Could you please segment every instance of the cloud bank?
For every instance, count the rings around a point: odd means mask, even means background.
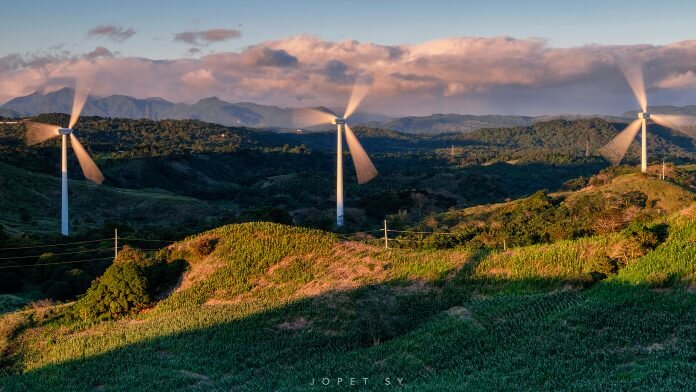
[[[567,48],[553,48],[544,39],[532,39],[460,37],[442,39],[416,44],[388,46],[354,41],[331,42],[312,36],[301,35],[251,46],[240,52],[221,52],[194,58],[162,60],[119,56],[102,47],[83,55],[65,53],[48,56],[14,54],[0,58],[0,101],[27,94],[90,69],[99,72],[94,93],[99,95],[124,94],[140,97],[158,96],[177,102],[193,102],[205,97],[216,96],[232,102],[247,101],[285,106],[325,105],[339,108],[344,106],[355,78],[371,78],[373,87],[361,109],[394,114],[424,114],[436,112],[521,114],[580,113],[619,113],[638,106],[617,65],[626,60],[642,64],[650,104],[696,104],[696,41],[685,41],[662,46],[645,45],[611,46],[592,45]],[[208,32],[192,32],[180,39],[190,44],[201,44],[232,38],[231,33],[214,33]]]

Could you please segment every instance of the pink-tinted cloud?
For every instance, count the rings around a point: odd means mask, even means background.
[[[99,25],[89,30],[87,34],[89,37],[100,38],[106,38],[111,40],[115,42],[122,42],[133,36],[137,32],[132,28],[125,28],[121,26],[109,25]]]
[[[211,43],[226,41],[232,39],[241,38],[241,31],[234,29],[210,29],[212,30],[198,31],[187,31],[175,34],[174,40],[180,42],[192,45],[205,45]]]
[[[689,70],[685,72],[676,72],[668,76],[656,83],[657,87],[673,89],[696,88],[696,74],[693,70]]]
[[[96,59],[102,57],[114,57],[114,55],[111,51],[106,48],[102,46],[97,46],[93,51],[86,53],[84,57],[91,60]]]
[[[0,58],[0,101],[33,92],[50,80],[77,76],[86,68],[99,70],[94,92],[99,95],[124,94],[140,97],[158,96],[177,102],[192,102],[205,97],[216,96],[229,101],[248,101],[285,106],[303,106],[324,105],[342,109],[356,78],[371,77],[373,86],[361,109],[402,114],[439,112],[532,114],[566,112],[618,113],[636,106],[630,89],[618,67],[623,60],[642,64],[650,105],[684,101],[691,89],[696,89],[696,40],[664,45],[603,46],[595,45],[556,49],[541,39],[488,38],[468,37],[440,39],[417,44],[388,46],[354,41],[330,42],[311,36],[302,35],[255,45],[240,52],[224,52],[164,61],[117,56],[103,48],[84,55],[65,53],[50,56],[17,54]],[[199,43],[219,41],[224,35],[195,32],[191,42]]]

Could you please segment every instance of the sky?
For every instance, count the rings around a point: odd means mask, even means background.
[[[620,113],[637,105],[620,70],[627,62],[644,70],[650,104],[696,104],[696,27],[696,2],[690,1],[620,1],[410,1],[119,1],[45,1],[25,0],[3,5],[3,21],[0,26],[0,103],[21,95],[57,87],[88,74],[94,74],[94,95],[125,94],[142,98],[156,96],[178,102],[193,102],[213,95],[229,101],[247,101],[284,106],[342,105],[357,79],[374,85],[362,109],[396,115],[442,112],[488,114]]]

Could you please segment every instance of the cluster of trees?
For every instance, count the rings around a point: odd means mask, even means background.
[[[74,316],[87,322],[115,319],[141,310],[148,306],[161,294],[172,287],[188,265],[182,260],[176,260],[169,262],[166,258],[166,253],[161,252],[153,256],[149,256],[133,248],[125,247],[101,276],[94,280],[84,296],[79,299],[73,309]]]

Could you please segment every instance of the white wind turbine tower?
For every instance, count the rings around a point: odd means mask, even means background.
[[[104,181],[104,177],[92,159],[74,134],[73,129],[79,118],[81,112],[87,99],[89,91],[78,83],[75,89],[74,99],[69,124],[67,128],[63,128],[59,126],[34,122],[27,122],[27,130],[26,139],[28,145],[32,145],[37,144],[57,136],[61,136],[62,142],[61,171],[61,234],[65,236],[69,235],[67,158],[67,138],[70,137],[71,145],[76,155],[85,177],[95,183],[100,184]]]
[[[341,227],[344,223],[343,160],[343,134],[344,132],[349,149],[356,171],[358,183],[363,184],[368,182],[377,176],[378,172],[366,152],[349,126],[347,120],[357,109],[367,93],[369,89],[369,85],[365,84],[356,83],[353,88],[344,116],[340,117],[333,112],[310,109],[303,109],[298,114],[300,118],[296,118],[296,122],[313,125],[328,124],[335,124],[337,128],[337,171],[336,176],[337,180],[336,185],[336,226]]]
[[[633,121],[611,141],[600,150],[601,154],[612,163],[616,165],[622,160],[636,136],[638,132],[642,130],[641,135],[641,173],[647,173],[647,123],[650,118],[655,122],[666,127],[675,129],[692,137],[696,137],[696,133],[692,127],[696,122],[696,118],[689,116],[660,114],[656,113],[649,113],[648,108],[646,91],[644,85],[644,80],[641,65],[633,63],[628,63],[623,61],[620,67],[634,94],[639,104],[641,110],[637,114],[637,118]]]

